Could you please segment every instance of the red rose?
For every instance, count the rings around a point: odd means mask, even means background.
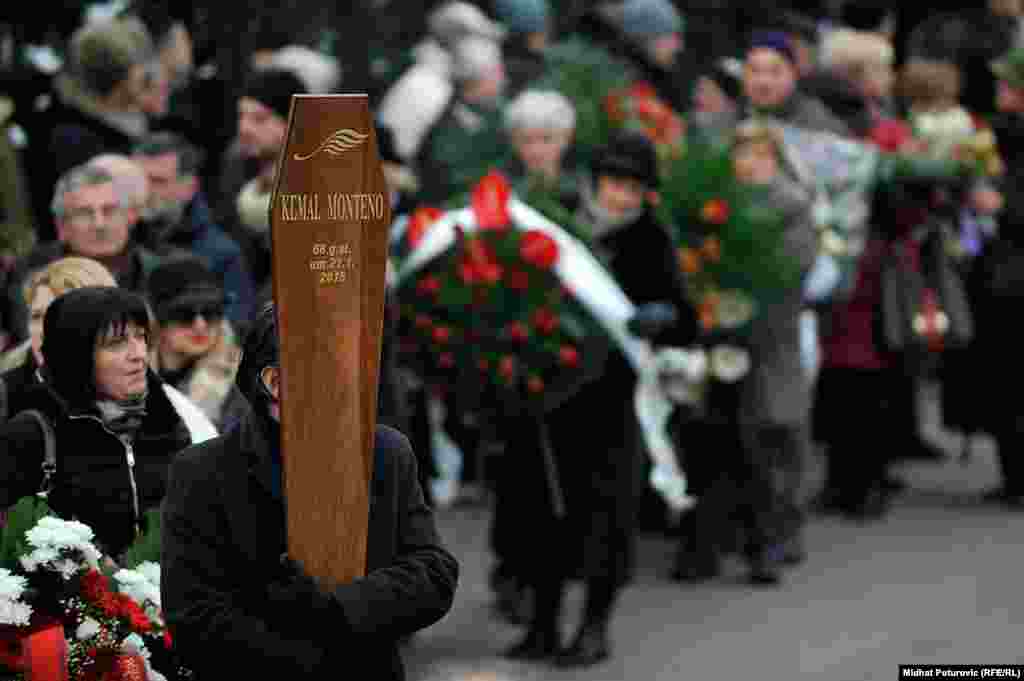
[[[495,171],[490,171],[477,185],[473,190],[471,198],[471,206],[480,229],[501,229],[507,227],[512,221],[508,211],[508,202],[511,195],[511,188],[507,179],[501,174]]]
[[[520,246],[520,255],[523,260],[540,269],[547,270],[554,266],[558,259],[558,248],[554,240],[542,232],[535,230],[530,230],[523,234]]]
[[[82,576],[81,585],[82,596],[89,602],[97,603],[101,600],[103,596],[109,592],[109,582],[108,578],[98,571],[94,569],[90,569]]]
[[[528,290],[529,286],[529,274],[525,271],[516,269],[511,271],[508,276],[508,287],[513,290],[522,292]]]
[[[503,272],[503,268],[499,265],[495,263],[488,263],[476,266],[477,276],[479,280],[488,285],[492,285],[496,284],[501,280]]]
[[[433,329],[432,336],[435,342],[439,344],[445,344],[451,339],[451,331],[449,327],[445,326],[438,326]]]
[[[575,347],[568,345],[563,345],[559,351],[559,360],[562,365],[569,368],[576,368],[579,364],[579,353]]]
[[[406,232],[406,238],[409,244],[410,249],[414,249],[417,246],[429,229],[443,214],[441,210],[431,207],[422,207],[415,210],[409,220]]]
[[[507,332],[509,337],[516,342],[525,342],[529,336],[529,331],[526,325],[519,321],[508,324]]]
[[[730,208],[728,203],[721,199],[713,199],[706,202],[702,208],[701,215],[703,220],[712,224],[719,225],[723,224],[729,219],[730,213]]]
[[[536,394],[542,392],[545,387],[544,381],[538,375],[531,375],[527,381],[527,388],[529,392]]]
[[[454,354],[447,352],[440,355],[438,362],[440,367],[446,369],[452,369],[455,365]]]
[[[471,264],[467,262],[463,262],[458,265],[458,274],[463,283],[471,285],[478,281],[478,276],[476,268]]]
[[[417,292],[422,295],[427,296],[432,296],[438,293],[441,287],[440,281],[436,276],[428,275],[420,279],[417,285]]]
[[[869,139],[883,151],[892,153],[900,150],[912,139],[912,130],[906,123],[897,119],[885,119],[874,126],[869,135]]]
[[[557,329],[559,320],[557,316],[547,308],[541,308],[534,313],[532,320],[533,326],[541,333],[546,335],[552,333]]]

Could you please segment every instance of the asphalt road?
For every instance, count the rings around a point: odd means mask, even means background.
[[[1024,514],[981,504],[977,493],[999,481],[992,443],[980,437],[974,459],[965,468],[956,459],[960,440],[937,429],[934,403],[927,403],[924,433],[951,453],[947,462],[905,464],[894,470],[912,485],[885,520],[865,526],[834,519],[814,519],[807,531],[808,562],[788,573],[787,583],[777,590],[756,590],[744,584],[738,564],[719,581],[696,587],[679,585],[666,580],[674,546],[658,535],[642,539],[637,580],[624,594],[612,626],[613,658],[598,667],[569,671],[504,661],[499,652],[517,639],[521,630],[495,618],[485,577],[492,561],[487,549],[487,507],[458,507],[438,512],[441,531],[462,565],[463,573],[455,607],[445,619],[417,636],[404,651],[411,681],[536,681],[545,680],[636,681],[790,681],[804,678],[831,681],[885,681],[898,679],[898,664],[1024,664],[1024,590],[1020,589],[1024,554]],[[580,593],[575,589],[566,607],[571,616],[579,611]],[[576,620],[570,616],[564,625],[570,636]],[[810,484],[821,478],[813,471]]]

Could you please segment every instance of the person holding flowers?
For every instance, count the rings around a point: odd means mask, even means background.
[[[43,384],[32,386],[21,402],[24,409],[37,411],[43,419],[25,418],[27,411],[11,419],[0,431],[0,450],[6,453],[0,460],[0,506],[7,508],[20,499],[48,488],[47,502],[60,517],[80,520],[94,529],[100,550],[116,560],[146,528],[145,512],[159,506],[165,491],[168,465],[174,456],[192,442],[188,426],[148,363],[152,323],[145,299],[118,287],[82,287],[63,294],[48,307],[43,323],[42,362]],[[47,440],[55,441],[55,468],[43,466]]]
[[[750,121],[740,126],[733,137],[731,155],[735,180],[760,192],[754,196],[777,210],[782,220],[781,250],[797,269],[800,275],[758,310],[751,320],[744,344],[749,349],[750,367],[745,376],[711,392],[708,406],[716,436],[701,440],[703,446],[716,448],[722,462],[707,474],[707,487],[694,512],[691,543],[681,545],[673,577],[681,581],[701,581],[719,575],[722,540],[731,529],[726,518],[740,517],[745,539],[743,551],[749,566],[749,580],[756,585],[778,585],[780,564],[803,560],[801,534],[803,519],[795,496],[802,480],[802,464],[808,443],[806,430],[811,404],[811,380],[801,358],[800,318],[804,308],[803,280],[817,257],[817,234],[812,221],[810,193],[782,171],[783,159],[780,140],[770,127]]]
[[[610,656],[609,625],[618,595],[630,579],[633,566],[636,517],[644,460],[633,401],[637,377],[624,356],[616,352],[607,357],[602,372],[541,418],[526,419],[511,432],[507,448],[520,473],[512,479],[497,479],[507,487],[497,493],[514,501],[518,526],[532,529],[508,555],[534,594],[533,614],[525,636],[506,652],[508,658],[552,662],[561,667],[588,666]],[[581,188],[581,205],[576,217],[592,233],[597,254],[628,298],[642,309],[647,304],[665,301],[675,307],[678,316],[651,339],[655,345],[687,346],[696,336],[695,314],[688,303],[669,232],[653,215],[652,198],[659,185],[656,153],[650,141],[639,132],[619,132],[599,154]],[[581,626],[567,649],[562,647],[560,620],[568,580],[583,579],[586,595]],[[541,466],[542,457],[529,454],[547,446],[553,459],[559,495],[530,494],[531,482],[552,477]],[[581,450],[579,437],[584,431],[597,446]]]

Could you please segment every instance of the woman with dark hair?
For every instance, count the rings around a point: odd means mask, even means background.
[[[31,389],[22,402],[25,411],[9,420],[0,431],[0,487],[0,507],[7,507],[44,487],[43,467],[48,425],[55,445],[56,470],[50,481],[49,504],[58,515],[78,520],[92,527],[101,550],[116,559],[144,528],[144,513],[159,506],[165,492],[168,466],[174,455],[193,441],[184,419],[147,362],[152,322],[145,300],[137,294],[115,287],[85,287],[68,292],[55,300],[45,314],[43,333],[43,382]],[[26,410],[36,410],[44,420],[35,420]]]

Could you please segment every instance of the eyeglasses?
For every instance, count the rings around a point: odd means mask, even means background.
[[[127,210],[123,207],[119,205],[109,205],[96,208],[79,208],[67,213],[64,220],[75,227],[90,227],[96,224],[103,224],[123,219],[127,214]]]
[[[225,315],[225,306],[220,303],[207,303],[205,304],[181,305],[173,306],[167,310],[165,317],[166,322],[187,325],[191,325],[196,318],[200,317],[209,322],[222,320]]]

